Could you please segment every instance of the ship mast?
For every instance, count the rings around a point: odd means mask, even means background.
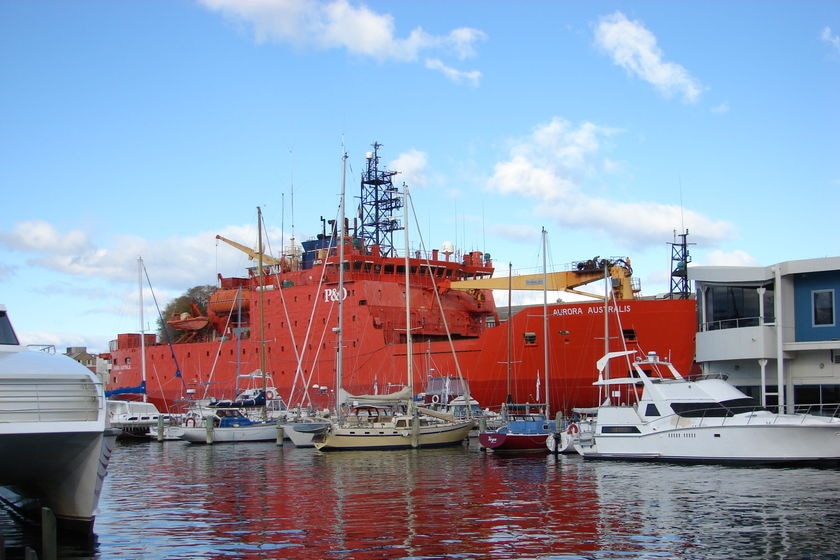
[[[393,240],[393,233],[402,228],[395,218],[395,212],[401,208],[404,202],[393,186],[393,177],[398,172],[380,169],[378,151],[381,145],[376,141],[373,145],[373,152],[366,152],[367,167],[361,178],[361,199],[359,213],[361,220],[361,227],[360,236],[366,247],[378,246],[381,254],[387,257],[396,257],[396,251]]]
[[[689,253],[687,240],[688,232],[687,228],[684,233],[678,234],[674,231],[675,241],[670,244],[672,245],[671,270],[670,299],[688,299],[690,296],[690,284],[687,274],[687,266],[691,261]],[[676,241],[677,237],[681,238],[679,242]]]

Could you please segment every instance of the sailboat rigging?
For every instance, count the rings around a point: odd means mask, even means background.
[[[233,406],[229,407],[215,406],[208,411],[204,417],[206,425],[183,428],[180,438],[193,443],[240,442],[273,441],[282,438],[282,427],[275,422],[269,421],[267,403],[269,397],[266,370],[264,314],[263,292],[265,288],[264,277],[263,244],[262,231],[263,227],[261,207],[257,207],[258,223],[258,245],[257,249],[258,261],[260,344],[260,371],[261,385],[260,420],[256,421],[251,419],[238,407]]]
[[[536,386],[537,384],[536,399],[540,402],[540,374],[544,375],[544,390],[545,398],[540,404],[528,403],[514,403],[509,391],[507,400],[502,407],[503,424],[500,428],[479,432],[479,443],[483,449],[513,452],[547,452],[546,437],[555,431],[555,422],[550,420],[549,401],[549,368],[548,349],[549,348],[547,298],[546,245],[546,231],[543,227],[542,232],[543,264],[543,307],[542,312],[544,357],[543,372],[537,371]],[[511,372],[511,339],[510,335],[512,318],[509,311],[508,324],[508,343],[507,374],[509,383]]]
[[[338,336],[336,375],[336,388],[339,395],[336,416],[324,433],[316,435],[313,441],[317,449],[323,451],[401,449],[447,446],[460,444],[468,435],[474,424],[472,418],[460,421],[447,414],[419,408],[414,400],[413,359],[411,324],[411,286],[410,282],[412,271],[408,242],[408,213],[409,198],[407,185],[403,185],[402,201],[397,198],[397,191],[392,191],[395,208],[401,202],[404,212],[405,322],[407,385],[399,392],[386,395],[351,395],[344,392],[341,352],[342,346],[344,287],[344,274],[345,216],[344,211],[346,168],[346,153],[343,162],[339,218],[339,283],[338,287],[339,323],[335,330]]]

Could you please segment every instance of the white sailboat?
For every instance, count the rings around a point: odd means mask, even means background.
[[[282,427],[278,422],[269,420],[267,416],[266,400],[268,395],[264,341],[263,292],[260,289],[260,340],[263,341],[260,348],[260,369],[262,401],[262,419],[254,420],[243,414],[240,408],[215,407],[206,409],[203,416],[204,426],[189,426],[181,428],[180,438],[193,443],[252,442],[269,441],[282,441],[283,434]],[[264,274],[262,228],[263,227],[261,210],[258,206],[258,275],[261,286]]]
[[[316,448],[321,451],[402,449],[448,446],[459,444],[465,440],[474,426],[473,419],[457,420],[454,416],[416,406],[414,399],[412,364],[413,360],[410,313],[410,268],[408,240],[408,190],[405,184],[403,189],[405,253],[405,280],[407,386],[401,391],[388,395],[349,395],[342,390],[342,353],[343,297],[339,297],[338,326],[336,330],[338,337],[336,374],[336,385],[340,396],[336,418],[331,421],[329,427],[324,433],[316,435],[313,440]],[[339,218],[339,293],[343,294],[345,229],[344,192],[346,173],[346,153],[343,166]],[[347,404],[347,411],[342,410],[342,404]]]

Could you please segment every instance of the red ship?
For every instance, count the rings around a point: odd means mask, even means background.
[[[403,203],[392,183],[394,172],[379,168],[378,144],[374,144],[361,180],[361,206],[352,226],[345,220],[345,238],[339,241],[336,220],[322,220],[322,233],[277,259],[221,237],[259,262],[244,277],[219,277],[218,287],[195,323],[182,315],[174,326],[182,328],[163,340],[152,334],[124,333],[111,342],[111,369],[106,386],[110,398],[135,398],[141,392],[162,411],[176,412],[194,398],[231,399],[241,386],[236,377],[263,369],[287,404],[318,408],[334,408],[338,301],[343,298],[343,388],[353,394],[390,393],[403,387],[406,377],[405,258],[394,248],[393,233],[403,228],[393,216]],[[576,263],[566,272],[539,275],[495,278],[490,256],[481,252],[458,253],[448,246],[441,250],[414,251],[409,260],[412,341],[415,387],[424,387],[429,377],[464,376],[471,394],[482,406],[497,410],[503,402],[542,403],[548,398],[552,412],[570,413],[572,408],[598,405],[595,363],[607,350],[636,349],[664,354],[681,370],[689,371],[694,359],[696,322],[695,302],[686,295],[652,299],[637,298],[638,289],[627,259],[593,259]],[[574,291],[578,287],[607,278],[613,294],[606,315],[604,301],[548,304],[546,324],[543,305],[520,308],[508,318],[494,303],[493,290],[538,289]],[[338,242],[344,242],[344,290],[338,294]],[[548,360],[548,382],[544,380],[546,344]],[[142,369],[141,349],[145,349],[145,375]]]

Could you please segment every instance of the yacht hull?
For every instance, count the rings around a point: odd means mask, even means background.
[[[677,462],[741,463],[758,464],[791,464],[840,462],[840,422],[831,422],[826,419],[822,423],[804,422],[800,419],[792,419],[796,424],[758,424],[738,425],[730,422],[725,425],[700,426],[667,430],[659,430],[637,435],[599,434],[590,438],[582,437],[576,445],[577,451],[586,458],[609,459],[654,460]]]
[[[450,424],[444,427],[437,426],[421,427],[418,434],[413,435],[410,429],[384,426],[380,427],[346,427],[334,426],[324,435],[316,439],[314,445],[319,451],[362,450],[382,450],[441,447],[462,444],[468,437],[470,432],[474,427],[474,422],[468,421]]]

